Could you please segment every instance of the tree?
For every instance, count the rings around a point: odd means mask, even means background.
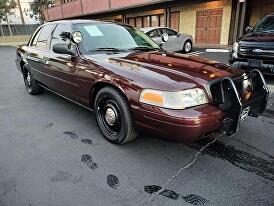
[[[16,7],[16,3],[15,0],[0,0],[0,31],[2,36],[4,36],[3,30],[2,27],[2,21],[7,21],[9,27],[10,35],[12,35],[8,19],[8,15],[12,14],[13,13],[13,9]]]
[[[31,3],[30,7],[33,12],[34,15],[38,17],[41,23],[45,22],[44,21],[43,9],[45,9],[53,5],[53,0],[34,0],[33,3]]]

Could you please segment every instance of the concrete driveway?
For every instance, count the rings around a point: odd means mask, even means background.
[[[274,89],[272,85],[268,109],[264,115],[258,119],[250,118],[242,125],[238,134],[232,137],[221,137],[213,143],[208,139],[188,145],[170,142],[147,136],[142,136],[137,140],[121,146],[114,145],[104,140],[98,129],[92,113],[49,92],[36,96],[29,95],[25,90],[21,74],[17,70],[14,63],[15,53],[15,47],[0,47],[0,151],[0,206],[42,206],[129,205],[252,205],[274,205],[274,93]]]

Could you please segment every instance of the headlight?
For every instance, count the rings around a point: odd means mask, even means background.
[[[184,109],[186,108],[204,104],[208,103],[208,101],[206,95],[202,89],[198,88],[193,88],[195,89],[191,89],[175,92],[160,91],[151,89],[144,89],[141,93],[140,98],[140,102],[156,106],[172,109]]]
[[[249,80],[246,74],[247,73],[244,73],[243,76],[244,78],[243,83],[243,87],[244,91],[248,90],[251,86],[252,88],[252,82],[250,78]]]
[[[234,43],[232,49],[233,47],[233,51],[237,52],[239,48],[239,44],[240,43],[236,42]]]

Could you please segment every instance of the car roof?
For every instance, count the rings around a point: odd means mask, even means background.
[[[144,32],[145,33],[146,33],[155,29],[160,29],[164,28],[171,29],[167,27],[143,27],[145,28],[140,28],[140,30]]]
[[[98,20],[84,19],[73,19],[71,20],[61,20],[44,23],[46,24],[44,25],[49,24],[56,24],[60,23],[58,24],[62,23],[71,24],[86,23],[107,23],[120,24],[124,24],[119,22],[103,21]]]

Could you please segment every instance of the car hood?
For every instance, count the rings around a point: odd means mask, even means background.
[[[274,33],[251,33],[247,34],[240,38],[240,41],[244,41],[257,42],[274,42]]]
[[[241,70],[232,68],[224,64],[219,63],[214,61],[210,61],[206,59],[202,58],[194,57],[189,55],[176,53],[148,52],[135,52],[133,53],[105,54],[96,54],[87,56],[87,58],[97,59],[97,60],[106,62],[113,65],[118,65],[122,69],[129,69],[158,80],[170,85],[177,86],[178,88],[182,88],[183,84],[190,83],[191,87],[199,85],[206,85],[210,81],[214,80],[218,78],[229,76],[231,77],[236,76],[243,74]]]

